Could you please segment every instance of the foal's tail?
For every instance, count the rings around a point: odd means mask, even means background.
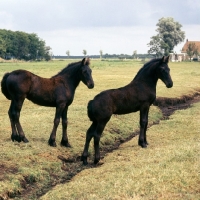
[[[92,109],[93,100],[91,100],[88,102],[87,111],[88,117],[89,117],[91,121],[95,121],[95,118],[93,114],[93,107]]]
[[[8,100],[11,100],[10,95],[7,89],[6,81],[8,77],[10,74],[11,73],[6,73],[3,77],[2,81],[1,82],[1,90],[2,92]]]

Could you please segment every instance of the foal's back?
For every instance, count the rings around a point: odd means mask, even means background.
[[[55,92],[56,88],[61,81],[57,78],[43,78],[25,70],[16,70],[12,72],[11,72],[7,79],[7,87],[11,96],[11,98],[15,98],[16,95],[21,96],[30,100],[34,103],[44,106],[53,106],[53,108],[56,104]]]
[[[141,104],[142,106],[145,102],[149,104],[150,104],[154,101],[155,97],[155,92],[151,90],[148,87],[145,83],[138,82],[133,80],[131,83],[125,86],[120,88],[107,90],[102,92],[96,96],[95,97],[92,101],[92,109],[95,116],[99,118],[101,117],[104,118],[110,117],[113,114],[126,114],[140,110]]]

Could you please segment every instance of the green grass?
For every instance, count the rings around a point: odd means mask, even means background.
[[[24,193],[26,190],[31,191],[32,198],[35,198],[36,193],[41,193],[44,188],[58,183],[67,177],[73,172],[79,171],[83,168],[81,163],[71,164],[66,164],[57,158],[60,155],[66,158],[74,159],[82,153],[85,138],[85,134],[90,124],[87,114],[87,102],[102,90],[124,86],[130,82],[143,64],[139,61],[100,61],[92,60],[91,63],[95,85],[95,89],[89,90],[82,82],[78,87],[75,94],[75,98],[73,104],[69,107],[68,116],[69,123],[68,128],[68,135],[72,148],[64,148],[59,145],[61,138],[61,124],[57,132],[57,148],[49,147],[47,143],[53,124],[55,108],[51,108],[38,106],[27,100],[24,103],[21,114],[20,120],[25,133],[30,142],[28,144],[11,142],[10,137],[11,131],[9,119],[7,112],[9,107],[10,102],[0,93],[0,107],[1,111],[0,122],[0,148],[1,146],[0,157],[1,161],[0,166],[0,198],[9,195],[11,197],[17,194]],[[161,81],[158,82],[157,91],[157,96],[166,97],[180,97],[184,95],[191,95],[199,91],[200,83],[200,63],[170,63],[171,73],[174,84],[173,89],[167,89]],[[101,139],[101,149],[113,147],[116,140],[126,140],[131,134],[139,129],[139,112],[126,115],[118,116],[113,116],[106,127],[103,135]],[[18,69],[25,69],[44,77],[50,77],[56,74],[70,62],[75,62],[73,60],[69,61],[35,62],[0,63],[0,78],[6,72]],[[161,111],[153,105],[150,110],[149,123],[157,122],[162,116]],[[89,161],[93,161],[93,146],[91,143]],[[151,145],[146,152],[151,151]]]

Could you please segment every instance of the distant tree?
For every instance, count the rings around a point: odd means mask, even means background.
[[[87,51],[85,50],[83,50],[83,55],[86,56],[87,55]]]
[[[107,52],[104,56],[105,59],[109,57],[109,54]]]
[[[50,53],[51,47],[49,46],[45,46],[45,52],[44,57],[46,61],[52,60],[51,59],[51,55],[52,57],[51,51]]]
[[[16,43],[18,50],[16,56],[17,59],[23,59],[28,60],[29,54],[29,47],[28,49],[30,42],[28,35],[28,34],[25,33],[20,31],[16,31]]]
[[[158,28],[155,30],[159,33],[155,36],[152,36],[151,39],[150,43],[147,44],[150,46],[150,52],[154,52],[152,51],[155,50],[155,53],[159,54],[159,51],[164,50],[164,54],[167,55],[171,52],[172,52],[175,46],[184,41],[185,37],[185,32],[180,30],[182,26],[179,22],[173,21],[175,20],[171,17],[166,17],[168,18],[161,18],[156,25]],[[153,42],[154,43],[155,41],[156,45],[154,46]]]
[[[103,53],[103,51],[101,50],[99,51],[100,55],[100,59],[102,59]]]
[[[38,36],[36,36],[38,35],[33,33],[28,35],[29,39],[30,42],[28,47],[29,49],[29,60],[35,60],[37,59],[37,55],[39,47],[40,40]]]
[[[67,49],[66,53],[69,59],[70,53],[70,51],[68,50]]]
[[[198,49],[195,44],[196,43],[189,43],[186,50],[188,56],[189,56],[191,62],[193,56],[196,55],[197,57],[198,53]]]
[[[30,60],[43,59],[48,60],[50,55],[49,49],[47,48],[46,47],[45,41],[42,40],[34,33],[29,34],[21,31],[13,31],[2,29],[0,29],[0,57],[4,58],[5,59],[9,59],[13,57],[19,59]]]
[[[121,60],[126,59],[126,55],[125,54],[121,54],[117,57]]]
[[[155,54],[155,56],[156,58],[162,56],[163,54],[164,49],[165,45],[165,44],[159,36],[158,35],[156,36],[152,36],[150,41],[147,45],[151,48],[148,50],[148,54]]]
[[[2,39],[0,35],[0,57],[4,57],[6,53],[6,44],[4,40],[3,41],[3,37]]]
[[[137,50],[134,50],[133,53],[133,58],[136,59],[137,57]]]

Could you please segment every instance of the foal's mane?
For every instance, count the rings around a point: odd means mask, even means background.
[[[147,69],[151,66],[155,64],[156,62],[160,62],[162,58],[156,58],[152,59],[148,62],[143,65],[143,68],[142,66],[136,75],[134,79],[137,77]]]
[[[77,62],[71,63],[69,64],[57,74],[51,77],[59,76],[57,75],[63,75],[67,73],[67,74],[76,73],[80,67],[81,65],[81,61],[79,61]]]

